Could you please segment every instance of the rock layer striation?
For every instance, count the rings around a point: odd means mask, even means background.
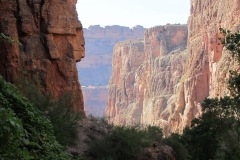
[[[35,82],[43,93],[50,93],[55,98],[67,93],[73,94],[73,105],[76,110],[84,110],[82,93],[78,79],[78,75],[76,67],[76,62],[80,61],[85,56],[84,47],[84,42],[82,26],[78,19],[77,13],[75,8],[76,0],[68,0],[64,1],[50,0],[46,1],[40,0],[15,0],[17,1],[0,0],[0,31],[15,40],[17,40],[22,44],[14,43],[8,43],[4,42],[0,44],[1,51],[0,62],[0,74],[4,76],[9,82],[14,82],[22,78],[25,78],[30,81]]]
[[[191,13],[188,23],[188,29],[179,30],[182,26],[175,27],[171,26],[154,27],[146,31],[144,43],[144,58],[141,65],[139,65],[137,70],[131,68],[131,63],[124,61],[125,65],[130,64],[128,70],[123,66],[120,65],[124,59],[130,59],[129,54],[132,50],[125,49],[120,52],[119,49],[115,49],[114,57],[117,57],[113,61],[113,76],[110,85],[108,104],[106,113],[114,124],[120,125],[124,124],[131,125],[137,124],[144,125],[154,125],[161,126],[167,133],[172,132],[181,132],[186,125],[190,125],[192,119],[201,115],[201,102],[207,97],[219,97],[228,94],[227,83],[229,76],[229,70],[234,69],[238,67],[235,62],[223,48],[218,39],[220,35],[219,30],[220,27],[235,31],[240,29],[240,0],[209,0],[205,1],[197,0],[191,0]],[[131,57],[136,55],[134,59],[139,58],[139,54],[131,52]],[[116,48],[121,48],[121,45],[117,45]],[[120,54],[123,56],[116,56]],[[185,49],[187,42],[187,48]]]
[[[152,28],[146,30],[144,40],[128,41],[118,43],[114,48],[113,65],[113,74],[110,82],[109,91],[108,106],[106,112],[106,114],[114,124],[123,125],[161,125],[167,123],[169,118],[173,113],[168,109],[171,104],[170,99],[176,90],[177,90],[181,87],[176,85],[180,83],[183,70],[187,55],[186,47],[187,43],[187,25],[168,25],[164,26],[160,26]]]

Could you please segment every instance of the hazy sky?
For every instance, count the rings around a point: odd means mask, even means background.
[[[78,14],[79,18],[82,23],[84,28],[88,28],[90,24],[91,25],[101,25],[102,27],[108,25],[118,25],[132,27],[136,25],[141,25],[147,28],[152,27],[158,25],[163,25],[167,23],[177,23],[186,24],[188,17],[190,13],[190,0],[78,0],[77,7]]]

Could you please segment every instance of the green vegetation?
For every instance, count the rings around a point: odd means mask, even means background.
[[[49,121],[43,115],[39,110],[35,107],[24,97],[20,93],[13,85],[4,81],[2,77],[0,77],[0,156],[2,160],[22,159],[26,160],[33,159],[38,159],[47,160],[51,159],[66,160],[72,158],[56,140],[53,134],[53,128]]]
[[[229,87],[230,95],[221,98],[205,99],[202,104],[202,116],[193,120],[192,119],[191,127],[186,127],[182,135],[176,134],[172,134],[170,137],[162,138],[162,132],[157,128],[145,130],[140,130],[134,126],[133,128],[119,127],[115,128],[112,133],[105,137],[102,141],[94,142],[91,148],[93,153],[95,154],[95,159],[109,159],[113,160],[128,159],[137,159],[139,154],[143,151],[143,148],[148,147],[156,140],[160,140],[160,144],[171,146],[174,151],[174,155],[177,160],[239,160],[240,158],[240,74],[236,71],[230,71],[231,77],[229,81]],[[240,62],[240,32],[233,34],[229,31],[221,29],[221,33],[225,36],[221,40],[227,50],[229,50],[233,57]],[[153,130],[157,129],[156,132]]]
[[[0,75],[0,143],[0,159],[3,160],[22,159],[26,160],[31,159],[53,159],[62,160],[74,159],[66,150],[65,146],[73,146],[77,142],[79,122],[83,116],[82,113],[76,112],[71,108],[72,104],[71,102],[72,98],[68,93],[56,100],[55,100],[49,95],[44,96],[40,93],[36,85],[34,85],[26,81],[20,81],[16,83],[21,90],[21,93],[10,83],[5,82]],[[5,42],[12,43],[16,42],[21,45],[18,41],[12,40],[12,38],[0,32],[0,42]],[[23,97],[22,92],[27,98]]]
[[[4,34],[5,33],[0,33],[0,43],[3,42],[14,43],[18,43],[21,47],[22,45],[19,41],[15,40],[14,40],[10,37]]]
[[[163,133],[161,129],[157,127],[149,127],[145,129],[141,129],[137,127],[117,127],[109,129],[109,134],[105,135],[100,139],[92,138],[90,144],[90,158],[98,160],[134,160],[139,158],[143,153],[145,148],[154,146],[155,142],[162,145],[168,145],[173,149],[176,160],[240,160],[240,73],[237,71],[230,71],[231,77],[229,81],[229,95],[221,98],[205,99],[202,104],[202,116],[193,120],[190,127],[186,127],[182,135],[177,134],[173,134],[167,138],[163,138]],[[71,108],[71,95],[66,95],[55,101],[48,95],[43,96],[36,87],[25,81],[18,84],[23,94],[30,99],[31,103],[24,97],[20,93],[12,84],[5,82],[0,76],[0,160],[22,159],[26,160],[35,159],[51,160],[49,159],[63,160],[74,159],[62,146],[72,146],[77,139],[78,127],[78,123],[81,118],[81,114],[73,111]],[[237,61],[240,64],[240,33],[233,33],[222,29],[220,30],[224,37],[221,42]],[[97,119],[91,118],[92,122],[100,122],[108,125],[105,119]],[[6,39],[1,33],[0,39]]]
[[[205,99],[202,105],[202,109],[203,113],[201,117],[193,120],[191,124],[191,128],[187,127],[184,131],[183,135],[177,135],[178,138],[175,138],[172,143],[167,143],[177,152],[180,147],[180,149],[187,149],[188,151],[187,159],[202,160],[214,159],[215,160],[240,160],[240,76],[239,72],[235,71],[230,71],[231,77],[229,81],[229,87],[230,95],[221,98]],[[224,38],[220,39],[226,48],[232,55],[236,59],[240,62],[240,32],[233,34],[229,31],[219,29],[224,36]],[[171,140],[173,135],[167,139]],[[180,144],[177,146],[177,150],[175,149],[177,144]]]
[[[157,127],[149,127],[146,129],[140,129],[136,127],[115,127],[111,133],[101,140],[95,141],[92,142],[90,149],[94,156],[94,159],[103,160],[118,160],[129,159],[133,160],[137,159],[139,155],[144,150],[142,149],[152,145],[154,141],[159,141],[159,143],[162,139],[163,134],[161,129]]]
[[[188,151],[184,144],[182,143],[184,142],[183,137],[178,134],[174,133],[172,133],[170,137],[164,138],[162,143],[166,145],[171,146],[174,152],[174,156],[175,156],[177,160],[185,160],[189,159],[189,156]]]
[[[77,142],[78,136],[79,121],[83,118],[83,114],[80,112],[74,111],[72,107],[72,101],[71,103],[72,98],[70,94],[66,94],[60,97],[59,99],[55,100],[50,96],[52,95],[45,95],[41,94],[37,86],[30,82],[26,80],[21,80],[17,82],[16,83],[16,84],[20,89],[23,95],[24,95],[32,102],[34,106],[44,113],[44,114],[50,121],[53,126],[54,135],[59,143],[64,146],[73,146]]]
[[[8,36],[3,33],[0,33],[0,42],[5,41],[9,43],[11,43],[15,42],[12,38]]]

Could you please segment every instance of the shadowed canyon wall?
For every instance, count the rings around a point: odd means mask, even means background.
[[[201,103],[205,97],[219,97],[227,94],[227,83],[229,76],[229,70],[237,67],[231,57],[223,48],[218,40],[220,27],[236,31],[240,25],[240,0],[209,0],[205,1],[197,0],[191,0],[191,13],[188,23],[188,37],[186,27],[180,31],[181,26],[162,26],[148,29],[145,34],[143,63],[136,68],[131,68],[131,61],[122,61],[131,57],[139,58],[138,54],[132,50],[122,49],[122,45],[117,45],[115,48],[113,63],[113,75],[110,84],[108,103],[106,114],[114,124],[123,124],[132,125],[136,124],[145,125],[155,125],[160,126],[165,129],[166,133],[171,132],[181,132],[186,125],[190,125],[191,120],[201,114]],[[183,46],[187,44],[187,48],[185,51]],[[121,52],[122,58],[118,56]],[[125,68],[128,64],[128,69]]]
[[[107,105],[108,82],[111,75],[112,57],[113,47],[117,42],[129,39],[143,38],[145,29],[141,26],[136,26],[132,28],[121,26],[113,25],[115,26],[107,26],[103,28],[98,25],[94,25],[89,27],[88,29],[84,29],[84,36],[86,43],[86,56],[81,62],[77,64],[79,74],[79,78],[83,87],[84,100],[85,106],[85,110],[87,114],[91,114],[99,117],[103,116]]]
[[[75,6],[77,1],[75,0],[64,0],[66,1],[50,0],[46,1],[40,0],[18,0],[14,1],[4,0],[0,0],[0,32],[10,36],[13,40],[19,40],[22,45],[15,43],[8,43],[4,42],[0,44],[1,51],[0,52],[0,73],[7,81],[14,82],[20,79],[25,78],[37,84],[40,90],[44,93],[50,93],[55,98],[67,93],[73,94],[73,105],[76,110],[84,110],[83,98],[82,93],[78,79],[78,75],[76,67],[76,62],[80,61],[85,54],[84,49],[84,42],[82,26],[78,19],[78,18]]]

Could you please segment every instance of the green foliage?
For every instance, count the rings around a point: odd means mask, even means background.
[[[218,99],[217,98],[213,99],[205,99],[202,105],[204,112],[201,117],[192,121],[191,129],[186,128],[183,135],[184,142],[190,154],[193,159],[201,160],[210,159],[229,159],[236,160],[240,158],[240,143],[239,138],[240,132],[240,126],[238,118],[234,108],[236,107],[235,104],[234,99],[226,96],[226,97]],[[238,103],[238,108],[240,103]]]
[[[191,125],[191,129],[186,128],[182,137],[183,143],[187,148],[192,159],[197,160],[215,159],[220,160],[239,160],[240,158],[240,93],[240,76],[239,72],[235,71],[230,71],[231,77],[229,81],[229,86],[230,96],[226,96],[221,98],[208,99],[210,98],[205,99],[202,104],[202,109],[203,113],[201,117],[193,120]],[[221,29],[220,30],[224,37],[220,39],[222,43],[230,52],[234,58],[237,58],[239,64],[240,60],[240,33],[238,32],[233,34],[229,31]]]
[[[25,80],[21,80],[15,83],[17,84],[23,94],[32,102],[34,106],[43,112],[44,114],[50,121],[53,126],[54,135],[59,143],[64,146],[73,146],[77,142],[78,136],[79,121],[82,119],[83,115],[82,113],[73,110],[72,105],[72,101],[71,103],[72,98],[70,94],[66,94],[60,97],[59,99],[55,100],[50,96],[52,95],[45,95],[41,94],[37,86]]]
[[[10,37],[4,34],[5,33],[0,33],[0,43],[3,42],[14,43],[18,43],[21,47],[22,45],[19,41],[15,40],[14,40]]]
[[[217,135],[216,136],[217,131],[211,126],[212,123],[208,121],[208,116],[203,115],[204,118],[198,119],[194,119],[192,122],[192,127],[191,129],[187,128],[184,131],[182,138],[184,141],[184,143],[190,155],[191,159],[201,160],[212,159],[213,159],[218,146]]]
[[[102,160],[118,160],[129,159],[133,160],[138,158],[139,155],[143,149],[144,148],[152,145],[155,140],[159,140],[159,142],[162,138],[162,130],[156,127],[148,127],[148,128],[144,130],[136,127],[116,127],[112,132],[112,133],[106,136],[106,137],[99,141],[94,141],[91,146],[91,151],[95,156],[94,160],[95,159]]]
[[[89,120],[95,123],[100,123],[106,125],[111,126],[113,126],[109,124],[108,118],[104,117],[94,117],[93,115],[89,115],[88,118]]]
[[[148,126],[146,129],[146,133],[148,137],[148,138],[151,142],[156,141],[160,142],[162,140],[163,134],[163,130],[160,128],[156,126]]]
[[[5,41],[11,43],[15,42],[16,41],[12,40],[12,38],[8,36],[3,33],[0,33],[0,42],[3,41]]]
[[[13,85],[4,81],[2,77],[0,77],[0,124],[1,122],[0,129],[0,156],[2,160],[22,159],[26,160],[31,159],[35,159],[48,160],[50,159],[67,160],[72,158],[56,140],[53,134],[53,128],[49,121],[45,118],[41,112],[37,109],[24,97],[20,93]]]
[[[220,28],[220,32],[224,35],[224,38],[218,38],[220,39],[222,44],[226,47],[226,49],[230,51],[233,56],[237,56],[238,57],[238,61],[240,61],[240,35],[240,31],[237,32],[233,34],[230,30],[226,30],[222,28]]]
[[[187,148],[185,147],[183,143],[184,143],[184,140],[183,140],[181,135],[174,133],[172,133],[171,136],[164,139],[163,140],[163,144],[170,146],[174,151],[174,155],[176,159],[177,160],[185,160],[190,159]]]
[[[172,147],[175,153],[176,159],[209,160],[209,159],[216,160],[240,160],[240,76],[239,71],[230,71],[231,78],[229,80],[229,87],[230,95],[221,98],[205,99],[202,104],[202,111],[203,113],[201,117],[192,120],[191,124],[191,128],[186,127],[182,135],[174,134],[164,139],[163,143],[168,145]],[[233,34],[229,31],[224,30],[220,29],[221,33],[223,34],[224,38],[220,38],[221,42],[232,55],[234,59],[238,60],[238,64],[240,61],[240,32],[238,32]]]
[[[12,153],[15,153],[16,155],[23,156],[22,152],[17,148],[21,146],[21,144],[25,142],[24,140],[24,136],[26,136],[24,132],[23,126],[20,119],[16,117],[16,114],[9,108],[0,108],[0,152],[5,159],[9,159],[12,157]],[[4,151],[6,152],[1,152]]]
[[[71,100],[71,96],[69,95],[62,95],[58,100],[58,101],[53,102],[50,109],[45,110],[46,115],[50,120],[54,128],[54,134],[56,138],[59,143],[65,146],[72,146],[76,144],[78,138],[78,134],[79,122],[82,118],[83,117],[82,113],[73,110],[72,107]]]

